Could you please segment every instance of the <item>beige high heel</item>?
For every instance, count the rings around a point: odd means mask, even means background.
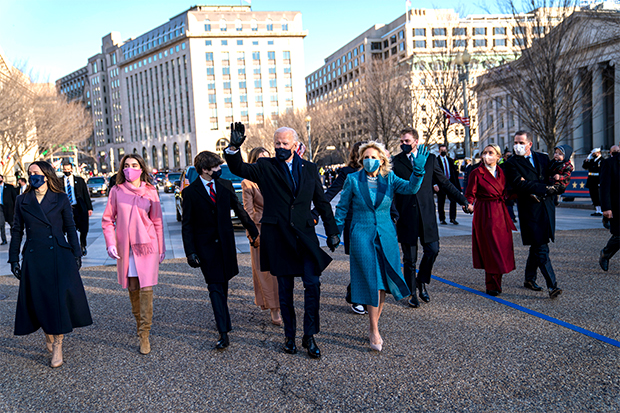
[[[271,320],[272,324],[277,326],[281,326],[283,325],[283,321],[281,317],[280,311],[276,309],[272,309],[271,312]]]
[[[62,335],[54,335],[53,339],[52,350],[52,354],[51,367],[54,368],[60,367],[63,363],[62,344],[64,336]]]
[[[376,344],[373,343],[371,337],[369,337],[369,340],[370,348],[375,351],[380,352],[382,351],[383,340],[381,339],[380,338],[380,342]]]

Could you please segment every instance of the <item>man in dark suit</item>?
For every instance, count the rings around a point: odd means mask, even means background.
[[[453,159],[447,156],[447,147],[443,144],[439,146],[439,152],[440,156],[437,159],[442,170],[447,179],[461,192],[461,189],[458,172]],[[447,225],[444,207],[447,194],[445,190],[439,188],[436,182],[433,189],[437,192],[437,204],[439,220],[442,225]],[[456,220],[457,210],[457,202],[452,198],[450,198],[450,206],[449,217],[451,224],[458,225]]]
[[[290,354],[296,353],[296,319],[293,300],[294,277],[301,277],[304,285],[304,334],[302,342],[311,358],[319,358],[321,354],[313,336],[320,331],[319,313],[320,303],[320,274],[331,263],[331,257],[321,249],[315,230],[315,222],[311,212],[313,202],[323,221],[329,247],[333,252],[340,242],[338,231],[330,204],[325,199],[316,164],[301,159],[295,151],[299,143],[298,135],[293,129],[285,127],[277,129],[274,135],[276,158],[259,158],[255,164],[245,164],[238,149],[245,139],[243,123],[231,124],[231,146],[225,150],[225,158],[232,173],[257,183],[264,198],[264,210],[261,222],[261,248],[260,253],[261,271],[270,271],[278,280],[280,306],[285,328],[285,339],[284,351]]]
[[[611,236],[607,244],[600,253],[599,264],[604,271],[608,271],[609,267],[609,261],[620,249],[620,146],[613,145],[610,151],[611,157],[602,162],[600,180],[600,193],[602,212],[605,218],[609,220]]]
[[[80,240],[82,255],[87,255],[87,236],[89,228],[89,218],[92,214],[93,208],[88,188],[83,178],[73,175],[73,165],[69,162],[64,162],[62,166],[65,177],[63,180],[65,189],[71,203],[77,230],[80,232]]]
[[[222,159],[215,153],[204,151],[195,156],[194,165],[200,177],[183,190],[183,208],[182,235],[184,248],[189,265],[194,268],[200,268],[206,281],[217,327],[220,337],[216,345],[216,349],[223,349],[229,346],[228,332],[232,329],[227,301],[228,295],[228,281],[239,273],[234,233],[230,212],[232,207],[242,224],[249,232],[253,245],[257,246],[258,230],[239,201],[231,182],[220,178]]]
[[[408,304],[416,309],[420,305],[415,293],[417,287],[420,298],[425,302],[431,301],[425,286],[430,280],[433,265],[439,253],[439,239],[433,194],[433,182],[437,183],[447,194],[461,205],[467,205],[467,201],[463,194],[450,182],[442,170],[434,154],[430,154],[426,162],[424,179],[417,194],[413,195],[407,195],[395,194],[394,201],[399,214],[399,218],[396,225],[398,239],[403,253],[404,277],[412,293]],[[392,158],[393,172],[400,178],[409,180],[413,170],[411,158],[417,156],[418,132],[412,128],[406,128],[401,131],[400,138],[402,152]],[[423,254],[420,264],[419,272],[416,279],[416,266],[418,246],[418,237],[423,249]]]
[[[548,184],[548,175],[549,159],[547,155],[532,151],[532,137],[530,132],[524,131],[517,131],[514,138],[514,155],[503,163],[507,184],[517,196],[517,205],[521,224],[520,228],[523,244],[530,246],[529,253],[525,268],[525,278],[524,287],[540,292],[543,288],[536,284],[537,268],[541,271],[546,281],[549,292],[550,298],[556,298],[562,291],[557,285],[556,278],[549,257],[549,240],[554,241],[555,223],[555,207],[553,199],[556,190]]]
[[[17,196],[17,192],[13,185],[4,182],[4,177],[0,174],[0,229],[1,245],[6,245],[7,242],[5,227],[7,222],[10,228],[12,228],[15,205],[15,201]]]

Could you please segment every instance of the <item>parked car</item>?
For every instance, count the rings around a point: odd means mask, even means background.
[[[194,166],[189,166],[182,174],[180,178],[180,185],[175,191],[176,217],[177,221],[182,221],[182,192],[184,188],[190,185],[193,181],[199,177],[199,176]],[[241,182],[243,179],[231,173],[227,164],[221,164],[222,174],[221,178],[229,180],[232,182],[236,194],[241,204],[243,204]],[[231,217],[234,225],[240,225],[241,223],[234,210],[231,210]]]
[[[172,172],[168,173],[163,185],[164,187],[164,192],[167,193],[174,193],[176,188],[174,183],[175,181],[179,181],[181,178],[182,173],[180,172]]]
[[[163,186],[165,180],[167,175],[165,172],[158,172],[153,175],[153,181],[156,187],[160,187]]]
[[[89,192],[91,196],[106,196],[108,188],[108,182],[106,178],[102,176],[98,176],[96,177],[92,177],[87,180],[87,185]]]

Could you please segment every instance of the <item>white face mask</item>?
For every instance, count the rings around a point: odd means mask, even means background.
[[[487,154],[484,154],[483,153],[482,158],[485,164],[490,166],[493,162],[495,159],[495,157],[491,155]]]
[[[526,145],[524,144],[514,144],[513,150],[514,148],[514,154],[518,156],[524,156],[526,153]]]

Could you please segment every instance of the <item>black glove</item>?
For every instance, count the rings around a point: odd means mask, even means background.
[[[12,262],[11,265],[11,271],[14,276],[19,280],[21,280],[21,269],[19,263],[20,262]]]
[[[199,268],[201,264],[200,261],[199,257],[194,252],[187,257],[188,263],[192,268]]]
[[[340,243],[340,239],[339,235],[332,235],[327,238],[327,244],[331,251],[334,252],[339,245]]]
[[[557,194],[558,192],[556,187],[554,186],[547,186],[545,196],[552,196]]]
[[[230,145],[238,149],[239,149],[244,142],[246,138],[245,133],[245,126],[240,121],[235,123],[231,123],[231,132]]]
[[[75,257],[75,258],[77,265],[78,270],[80,270],[82,266],[82,258],[80,257]]]

